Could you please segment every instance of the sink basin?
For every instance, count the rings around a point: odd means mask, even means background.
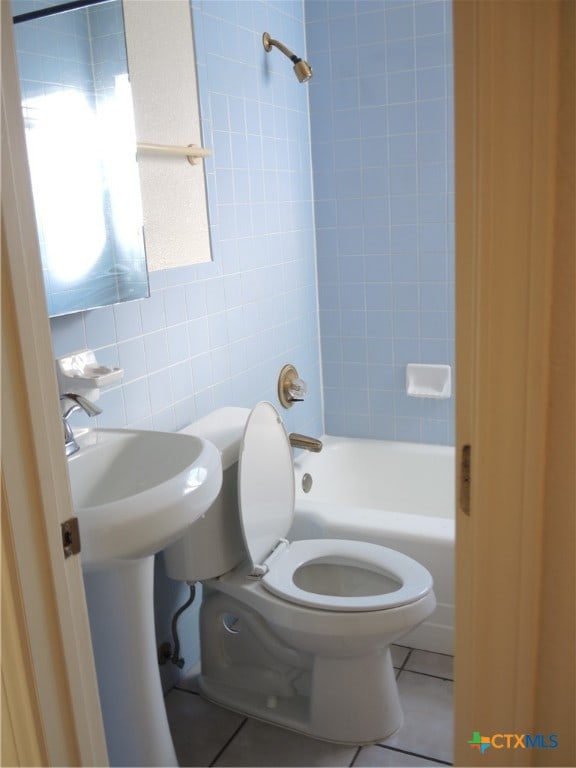
[[[96,429],[75,436],[80,449],[68,459],[72,495],[81,535],[81,559],[110,766],[178,766],[167,719],[157,657],[153,592],[154,574],[154,554],[179,538],[187,528],[207,511],[219,492],[222,480],[221,456],[214,445],[198,437],[181,434],[119,429]]]
[[[163,549],[178,538],[182,532],[208,509],[220,489],[222,474],[219,452],[211,443],[195,436],[173,433],[116,429],[98,429],[89,431],[77,438],[81,450],[67,460],[75,511],[79,520],[82,548],[81,557],[83,568],[99,567],[110,561],[146,557]]]

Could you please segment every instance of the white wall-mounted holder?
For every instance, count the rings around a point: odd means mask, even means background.
[[[446,399],[450,398],[452,393],[451,382],[451,367],[447,365],[423,364],[408,364],[406,368],[406,391],[409,396],[416,397],[438,399]]]
[[[84,350],[56,360],[56,366],[59,389],[60,394],[71,393],[80,394],[91,400],[97,400],[101,389],[107,388],[120,382],[123,376],[123,369],[99,365],[92,350]]]

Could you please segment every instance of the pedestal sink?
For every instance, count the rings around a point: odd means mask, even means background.
[[[219,452],[211,443],[193,436],[149,431],[101,429],[88,431],[76,438],[81,450],[68,460],[73,500],[79,522],[82,547],[81,556],[110,766],[178,766],[169,730],[158,668],[154,625],[153,584],[154,554],[178,539],[186,528],[205,513],[220,491],[222,472]]]

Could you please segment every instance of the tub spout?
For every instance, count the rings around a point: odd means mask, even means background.
[[[313,452],[320,452],[323,447],[322,441],[318,439],[297,433],[289,433],[289,442],[292,447],[301,448]]]

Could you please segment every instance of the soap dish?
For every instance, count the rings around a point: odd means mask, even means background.
[[[119,368],[96,365],[88,365],[81,374],[72,376],[72,378],[78,378],[86,380],[92,385],[97,388],[105,388],[121,380],[123,375],[123,369]]]
[[[56,365],[59,384],[61,393],[74,392],[78,389],[82,391],[102,389],[109,387],[121,381],[123,376],[123,369],[99,365],[92,350],[84,350],[72,355],[58,359]]]
[[[451,397],[451,367],[448,365],[424,364],[408,364],[406,368],[406,391],[409,396],[415,397],[441,399],[447,399]]]

